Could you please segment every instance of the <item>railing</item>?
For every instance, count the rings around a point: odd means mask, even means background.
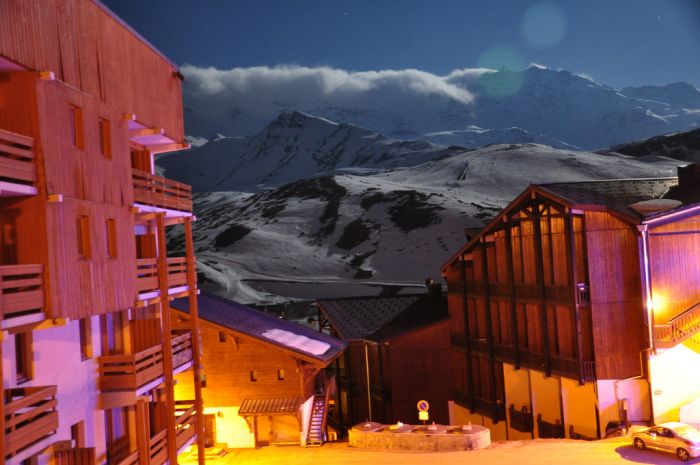
[[[558,419],[553,423],[542,420],[542,414],[538,414],[537,418],[538,432],[538,438],[565,438],[565,429],[563,424]]]
[[[117,463],[117,465],[135,465],[139,464],[139,451],[135,450],[122,460]]]
[[[176,335],[171,338],[173,367],[177,368],[192,361],[192,335],[190,331],[183,332],[181,331],[173,334]]]
[[[160,465],[166,462],[168,458],[167,443],[167,430],[163,430],[152,437],[151,436],[149,443],[150,465]]]
[[[55,461],[55,465],[95,465],[96,461],[95,447],[90,448],[74,448],[56,451],[54,457]]]
[[[136,276],[137,274],[136,285],[138,294],[159,291],[158,260],[153,257],[148,259],[137,259]],[[167,276],[169,289],[187,284],[187,259],[184,257],[175,257],[173,258],[167,258]]]
[[[102,392],[136,390],[163,375],[162,345],[158,345],[134,354],[126,355],[110,355],[98,357],[99,369],[99,384]]]
[[[195,424],[196,418],[196,413],[194,405],[194,401],[176,401],[176,421],[175,425],[176,435],[176,447],[178,450],[194,437],[196,432]]]
[[[0,129],[0,179],[6,180],[10,182],[34,186],[37,179],[37,172],[35,163],[34,144],[34,139],[21,135]]]
[[[479,396],[473,396],[471,393],[458,389],[454,391],[454,399],[457,404],[469,409],[479,413],[484,415],[496,421],[504,421],[506,418],[506,410],[504,404],[498,401],[494,403],[489,400]]]
[[[661,348],[668,348],[672,347],[696,334],[700,329],[700,301],[686,310],[669,320],[669,323],[664,325],[654,325],[654,344]]]
[[[572,439],[591,441],[595,440],[598,438],[585,435],[575,432],[574,427],[574,425],[569,425],[569,437]]]
[[[596,374],[595,361],[583,361],[583,377],[585,381],[596,381]]]
[[[43,265],[6,265],[0,267],[0,319],[5,319],[44,312],[45,304]]]
[[[133,354],[127,355],[110,355],[98,357],[100,381],[99,379],[100,388],[103,392],[135,390],[163,376],[163,357],[161,345],[156,345]],[[173,369],[192,361],[192,336],[190,331],[174,332],[171,338]]]
[[[132,169],[132,175],[134,190],[134,201],[141,204],[192,213],[192,190],[190,185],[189,185],[151,174],[137,169]]]
[[[534,428],[534,420],[531,408],[527,405],[525,405],[520,409],[518,411],[512,403],[509,408],[510,426],[514,429],[521,432],[532,432]]]
[[[55,433],[58,427],[57,397],[57,386],[42,387],[14,388],[5,390],[5,404],[4,408],[5,424],[5,438],[4,451],[5,457],[11,457],[21,450]]]

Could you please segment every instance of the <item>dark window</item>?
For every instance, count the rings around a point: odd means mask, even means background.
[[[81,360],[85,360],[91,358],[92,354],[91,321],[89,317],[88,318],[79,319],[80,352],[81,350]]]
[[[219,333],[219,342],[224,343],[226,342],[226,336],[225,332],[221,331]]]
[[[17,333],[15,336],[15,358],[17,383],[20,384],[29,381],[33,378],[32,367],[32,362],[33,362],[31,333]]]
[[[117,241],[116,220],[111,218],[106,220],[106,232],[107,252],[109,258],[117,258]]]
[[[80,149],[84,149],[84,140],[83,121],[82,108],[72,105],[69,108],[69,116],[70,132],[71,142],[73,146]]]
[[[76,221],[77,236],[78,248],[78,256],[81,258],[86,259],[90,258],[90,245],[89,222],[89,218],[86,216],[79,216]]]
[[[98,124],[99,136],[99,143],[100,153],[107,158],[112,158],[111,135],[111,127],[109,120],[100,117]]]

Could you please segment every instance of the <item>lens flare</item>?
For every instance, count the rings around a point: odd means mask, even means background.
[[[481,55],[478,61],[478,67],[499,70],[495,72],[484,73],[478,80],[479,86],[486,95],[499,98],[511,96],[517,94],[520,90],[523,84],[523,78],[522,71],[526,66],[526,62],[517,51],[509,47],[501,46],[489,49]]]
[[[535,49],[541,49],[553,47],[562,41],[567,28],[567,18],[565,12],[556,4],[549,2],[543,2],[534,5],[528,8],[523,17],[521,24],[521,33],[526,42]]]

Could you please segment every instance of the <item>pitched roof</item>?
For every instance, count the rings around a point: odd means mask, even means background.
[[[207,321],[247,335],[263,341],[323,362],[327,363],[340,354],[348,346],[346,342],[308,327],[272,316],[252,308],[212,294],[202,293],[198,297],[198,313],[200,318]],[[171,302],[171,307],[184,312],[189,313],[188,301],[185,297]]]
[[[673,178],[631,179],[607,180],[559,183],[538,184],[537,186],[575,205],[591,205],[602,206],[634,218],[640,218],[644,216],[628,206],[643,201],[665,198],[671,188],[678,184],[678,178]]]
[[[442,297],[433,297],[427,294],[403,295],[391,297],[354,297],[338,299],[325,299],[317,301],[319,307],[331,324],[344,340],[363,339],[378,341],[384,341],[443,320],[448,318],[446,299]]]

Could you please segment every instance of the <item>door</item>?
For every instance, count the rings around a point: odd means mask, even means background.
[[[272,435],[271,429],[272,425],[271,422],[271,418],[267,416],[255,416],[256,422],[256,432],[255,437],[256,443],[256,447],[266,446],[270,445],[270,439]]]
[[[216,414],[204,414],[204,437],[205,447],[213,447],[216,442]]]

